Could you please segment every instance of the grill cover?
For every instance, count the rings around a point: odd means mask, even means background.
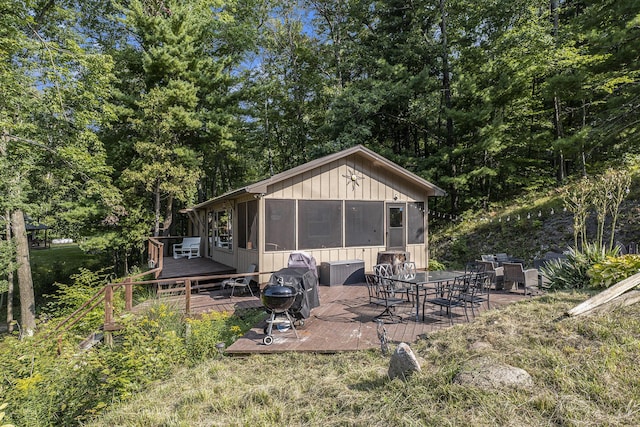
[[[296,289],[297,295],[293,304],[288,311],[294,318],[299,319],[308,318],[312,309],[319,306],[318,285],[318,281],[313,271],[305,268],[285,268],[273,273],[268,282],[265,289],[269,286],[279,284],[292,287]]]
[[[302,251],[293,251],[289,256],[287,267],[292,268],[303,268],[311,270],[315,275],[318,278],[317,267],[315,258],[310,254],[306,252]]]

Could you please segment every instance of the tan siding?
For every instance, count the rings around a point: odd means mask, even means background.
[[[367,158],[357,155],[347,156],[269,186],[266,194],[259,204],[260,227],[259,247],[264,248],[264,198],[322,200],[374,200],[403,203],[414,201],[426,201],[425,190],[407,182],[386,168],[378,167]],[[217,261],[236,267],[238,271],[243,271],[252,263],[259,263],[259,271],[276,271],[286,266],[290,252],[266,252],[258,260],[258,252],[235,248],[232,254],[214,251],[213,257]],[[370,271],[376,262],[378,252],[386,250],[385,246],[307,250],[316,258],[318,266],[323,262],[339,260],[358,259],[364,260],[366,270]],[[407,246],[407,250],[420,269],[426,267],[428,255],[424,244]],[[364,179],[359,179],[354,189],[349,176],[352,172]],[[244,195],[236,200],[236,205],[241,202],[253,199],[253,195]],[[234,218],[234,231],[237,237],[237,209]],[[428,227],[428,222],[425,218],[425,226]],[[260,280],[268,280],[268,276]]]
[[[415,262],[417,268],[426,268],[425,244],[417,244],[415,245],[408,245],[407,250],[410,254],[410,260]]]
[[[235,268],[235,256],[233,252],[228,252],[214,249],[213,254],[212,252],[211,258],[215,261]]]
[[[283,181],[270,187],[267,197],[321,200],[378,200],[393,201],[393,197],[397,195],[399,201],[406,201],[423,200],[423,193],[416,188],[408,185],[382,168],[377,168],[360,157],[352,156],[352,158],[338,160],[323,166],[315,171],[310,171],[298,176]],[[350,171],[363,178],[359,180],[354,190],[349,178]]]
[[[330,165],[324,165],[321,169],[321,173],[318,178],[318,186],[320,189],[325,188],[331,188],[331,170]]]
[[[345,159],[340,159],[339,161],[335,161],[330,164],[331,168],[330,175],[331,173],[331,185],[328,190],[327,195],[329,199],[342,199],[342,188],[341,184],[344,182],[344,178],[340,175],[346,173]]]
[[[254,250],[248,250],[239,248],[237,249],[238,253],[238,264],[236,268],[237,272],[246,272],[249,266],[254,263],[258,265],[259,270],[260,268],[258,258],[258,251]]]

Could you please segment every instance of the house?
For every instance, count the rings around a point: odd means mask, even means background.
[[[315,160],[260,181],[219,196],[185,210],[189,216],[192,235],[201,236],[203,256],[245,272],[250,264],[258,264],[260,272],[275,271],[286,266],[290,252],[300,250],[312,253],[319,267],[323,262],[360,259],[364,261],[366,271],[372,270],[380,252],[405,251],[418,268],[427,267],[429,258],[427,213],[429,197],[446,195],[443,190],[363,146],[359,145]]]

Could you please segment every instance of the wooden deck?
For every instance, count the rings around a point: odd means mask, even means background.
[[[228,274],[233,274],[237,271],[232,267],[220,263],[207,258],[192,258],[194,259],[183,258],[175,259],[170,256],[165,256],[163,260],[163,269],[159,278],[163,279],[185,277],[204,276],[208,276]]]
[[[274,353],[294,351],[301,352],[330,353],[377,348],[381,345],[377,333],[377,323],[373,320],[383,309],[368,303],[368,294],[365,283],[340,286],[319,286],[320,306],[312,310],[309,318],[304,320],[304,326],[296,328],[300,339],[296,338],[292,330],[280,332],[274,328],[272,335],[274,339],[273,344],[268,346],[263,344],[265,322],[256,325],[226,350],[226,354],[241,355],[263,353]],[[394,343],[413,343],[422,335],[449,327],[449,318],[438,311],[428,309],[424,321],[415,322],[415,315],[411,314],[413,307],[407,303],[407,307],[399,307],[404,322],[393,324],[384,324],[389,342]],[[256,297],[247,296],[229,297],[230,289],[193,294],[191,298],[191,315],[215,310],[231,312],[248,308],[262,307],[261,301]],[[491,307],[494,308],[526,298],[522,294],[498,291],[491,294]],[[164,297],[178,306],[184,307],[184,296]],[[456,311],[453,322],[457,324],[467,322],[463,313]]]

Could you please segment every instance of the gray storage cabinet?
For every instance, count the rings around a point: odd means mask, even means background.
[[[331,286],[347,284],[364,283],[365,279],[364,272],[364,260],[348,260],[346,261],[338,261],[322,262],[320,268],[320,284]]]

